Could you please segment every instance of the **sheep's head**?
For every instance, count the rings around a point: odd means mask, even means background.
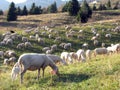
[[[54,75],[60,76],[60,74],[58,68],[56,69],[51,71],[51,74]]]

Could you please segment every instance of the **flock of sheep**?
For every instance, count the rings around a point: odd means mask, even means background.
[[[17,60],[15,51],[11,50],[5,51],[0,51],[0,55],[4,60],[4,64],[8,65],[11,64],[13,65],[14,64],[11,74],[13,81],[20,72],[21,78],[21,84],[23,81],[23,77],[24,73],[28,70],[35,71],[33,70],[38,70],[38,78],[39,80],[40,73],[40,69],[42,69],[43,73],[43,77],[44,75],[44,71],[47,66],[49,66],[53,69],[52,73],[54,73],[58,75],[59,77],[59,71],[57,66],[56,65],[57,62],[61,62],[64,65],[66,65],[70,63],[78,62],[83,61],[81,62],[86,62],[87,59],[91,59],[92,55],[97,56],[95,55],[103,54],[107,54],[116,53],[120,52],[120,43],[115,44],[111,44],[111,46],[105,47],[105,43],[101,43],[101,47],[97,48],[96,48],[93,50],[88,49],[89,45],[88,43],[83,43],[82,48],[83,49],[79,49],[75,52],[71,52],[63,51],[60,56],[52,54],[53,52],[58,50],[58,47],[62,48],[64,50],[68,50],[73,48],[72,43],[66,42],[62,42],[62,37],[58,35],[60,34],[58,33],[62,33],[56,30],[55,30],[48,28],[50,27],[44,26],[40,28],[39,27],[35,28],[29,28],[23,31],[21,35],[15,32],[16,33],[7,32],[1,35],[0,36],[2,39],[0,42],[0,47],[8,46],[12,46],[16,44],[16,40],[17,41],[19,40],[20,42],[14,47],[18,49],[25,49],[34,48],[34,43],[30,42],[30,40],[32,40],[39,44],[39,45],[44,46],[46,43],[45,39],[40,36],[46,36],[50,39],[54,39],[53,42],[57,44],[54,44],[50,46],[47,46],[42,48],[42,53],[46,53],[45,54],[31,53],[26,53],[21,55],[18,60]],[[84,30],[80,30],[77,32],[70,27],[71,26],[66,25],[65,28],[66,31],[65,36],[67,38],[71,38],[73,37],[78,33],[77,38],[79,39],[83,39],[84,37]],[[91,37],[91,40],[96,47],[100,41],[98,40],[101,36],[101,35],[94,27],[93,29],[92,27],[91,32],[93,35],[93,37]],[[119,26],[114,29],[108,30],[112,32],[119,33],[120,31],[120,26]],[[105,36],[105,38],[110,39],[112,36],[112,34],[110,33],[106,33]],[[104,30],[101,31],[104,32]],[[42,30],[44,31],[39,31]],[[27,35],[26,37],[24,36]],[[59,46],[58,44],[59,43]]]

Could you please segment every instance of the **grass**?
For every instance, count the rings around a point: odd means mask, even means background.
[[[38,80],[36,80],[37,75],[37,71],[31,72],[29,71],[25,73],[24,82],[24,84],[20,84],[19,75],[17,80],[13,81],[11,79],[10,75],[12,67],[13,66],[6,66],[2,64],[3,60],[0,56],[0,90],[62,90],[60,89],[66,90],[70,89],[71,90],[120,90],[120,55],[118,54],[112,54],[114,55],[104,56],[98,56],[91,59],[84,63],[78,62],[73,64],[67,65],[69,66],[58,65],[61,76],[58,78],[57,76],[53,76],[49,73],[51,69],[52,68],[47,67],[45,71],[45,77]],[[1,25],[0,26],[0,41],[2,41],[2,37],[1,35],[5,32],[10,30],[14,30],[19,34],[24,36],[27,37],[34,34],[30,33],[29,35],[25,34],[23,34],[23,32],[27,26],[29,26],[33,25],[33,27],[35,27],[39,24],[43,25],[47,23],[48,24],[51,20],[55,21],[55,23],[62,23],[61,26],[51,27],[51,29],[52,29],[59,32],[59,35],[62,39],[62,41],[61,42],[69,43],[68,42],[72,43],[72,49],[68,50],[64,50],[58,46],[58,50],[52,53],[55,54],[60,55],[61,52],[66,51],[75,51],[75,53],[78,49],[82,48],[82,44],[87,42],[89,45],[89,49],[93,49],[99,47],[100,47],[102,42],[106,43],[106,47],[110,45],[111,43],[115,44],[120,42],[120,33],[112,32],[108,31],[120,25],[120,23],[119,19],[104,20],[92,22],[91,21],[86,24],[72,24],[71,22],[72,29],[76,32],[74,36],[71,38],[67,38],[65,35],[66,31],[64,29],[64,24],[68,22],[71,18],[65,14],[67,13],[61,14],[62,13],[59,14],[53,14],[39,15],[37,16],[38,18],[36,20],[36,16],[25,16],[21,17],[18,18],[18,21],[14,22],[6,22],[4,17],[1,18],[4,18],[0,20]],[[14,50],[17,54],[17,59],[22,53],[33,52],[40,53],[44,53],[42,50],[43,47],[48,46],[55,44],[59,45],[61,43],[60,42],[55,43],[54,40],[58,35],[58,34],[53,34],[54,37],[50,39],[48,37],[48,31],[46,35],[42,35],[41,33],[45,31],[44,30],[40,30],[40,37],[44,38],[45,40],[45,45],[40,45],[37,41],[29,39],[33,46],[32,48],[18,49],[16,48],[17,44],[21,42],[21,40],[15,40],[14,44],[9,46],[8,45],[2,46],[0,46],[0,50],[1,50],[5,51],[10,49]],[[98,46],[94,46],[92,40],[91,42],[91,37],[94,35],[90,32],[92,27],[94,27],[101,35],[101,37],[99,37],[99,42],[100,42]],[[81,34],[77,33],[80,31],[78,30],[83,30],[83,39],[78,39],[77,36]],[[106,33],[111,33],[113,38],[107,39],[104,37]],[[103,34],[102,29],[106,30]],[[24,27],[15,27],[20,25]],[[45,20],[42,18],[46,18]],[[118,16],[113,16],[116,17]],[[47,18],[50,17],[52,18]]]

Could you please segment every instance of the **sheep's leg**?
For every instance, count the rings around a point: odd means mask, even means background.
[[[40,67],[38,70],[38,75],[37,79],[39,80],[40,74]]]
[[[44,79],[44,72],[45,68],[42,68],[43,72],[43,74],[42,75]]]
[[[22,71],[20,77],[21,75],[20,80],[21,78],[20,82],[23,83],[23,76],[26,71],[27,70],[24,70]]]

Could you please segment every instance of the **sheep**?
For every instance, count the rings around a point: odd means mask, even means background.
[[[48,50],[50,50],[50,47],[45,47],[41,50],[45,52]]]
[[[13,40],[12,39],[8,39],[7,38],[6,45],[13,45]]]
[[[16,54],[15,51],[11,50],[9,50],[5,52],[4,55],[8,57],[12,57],[17,55]]]
[[[55,44],[51,46],[51,50],[55,51],[56,49],[57,51],[57,45]]]
[[[30,39],[35,40],[35,36],[31,35],[29,37]]]
[[[64,45],[64,49],[70,49],[72,46],[72,44],[70,43],[68,43]]]
[[[37,40],[38,40],[38,44],[39,42],[42,46],[45,42],[44,39],[39,37]]]
[[[67,43],[61,43],[58,45],[62,48],[64,48],[64,45]]]
[[[77,60],[77,58],[78,58],[76,53],[75,52],[71,52],[69,53],[72,60]]]
[[[51,58],[54,63],[58,63],[59,62],[63,63],[63,65],[67,65],[68,64],[64,61],[66,60],[61,59],[60,57],[56,55],[48,54],[47,56]]]
[[[67,62],[73,63],[73,59],[72,61],[70,54],[67,52],[62,52],[60,57]]]
[[[43,78],[44,76],[44,71],[47,66],[50,66],[53,70],[53,72],[59,76],[59,73],[58,68],[55,64],[51,59],[52,58],[50,58],[44,54],[32,53],[26,53],[24,54],[23,54],[19,57],[18,62],[18,63],[20,67],[21,72],[20,73],[20,80],[22,84],[23,82],[23,76],[27,70],[34,71],[34,70],[38,70],[38,75],[37,77],[39,80],[40,72],[41,67],[43,71]]]
[[[111,34],[106,34],[105,37],[107,38],[111,38]]]
[[[100,43],[99,42],[98,40],[94,40],[93,42],[94,46],[96,46]]]
[[[49,50],[48,51],[47,49],[46,54],[52,54],[53,50],[51,49]]]
[[[104,54],[108,54],[108,52],[107,48],[97,48],[95,49],[94,50],[94,56]]]
[[[87,51],[86,49],[86,53],[85,53],[87,58],[90,59],[91,59],[92,51],[88,49]]]
[[[79,49],[76,53],[78,58],[78,61],[82,60],[82,62],[85,62],[86,61],[86,57],[85,52],[83,49]]]
[[[8,59],[4,59],[4,63],[2,63],[8,65],[12,65],[16,62],[16,58],[14,57],[12,57]]]
[[[19,43],[16,48],[21,49],[25,47],[25,44],[23,43]]]
[[[111,45],[111,48],[110,46],[108,47],[107,48],[108,52],[115,52],[113,53],[118,52],[116,53],[120,52],[120,44],[114,44],[116,45]]]
[[[27,48],[28,47],[32,47],[32,44],[29,42],[25,42],[25,47]]]
[[[84,43],[82,46],[83,49],[87,49],[88,47],[88,43]]]
[[[20,72],[20,67],[18,63],[19,62],[16,62],[12,69],[11,74],[12,81],[13,80],[15,80]]]

